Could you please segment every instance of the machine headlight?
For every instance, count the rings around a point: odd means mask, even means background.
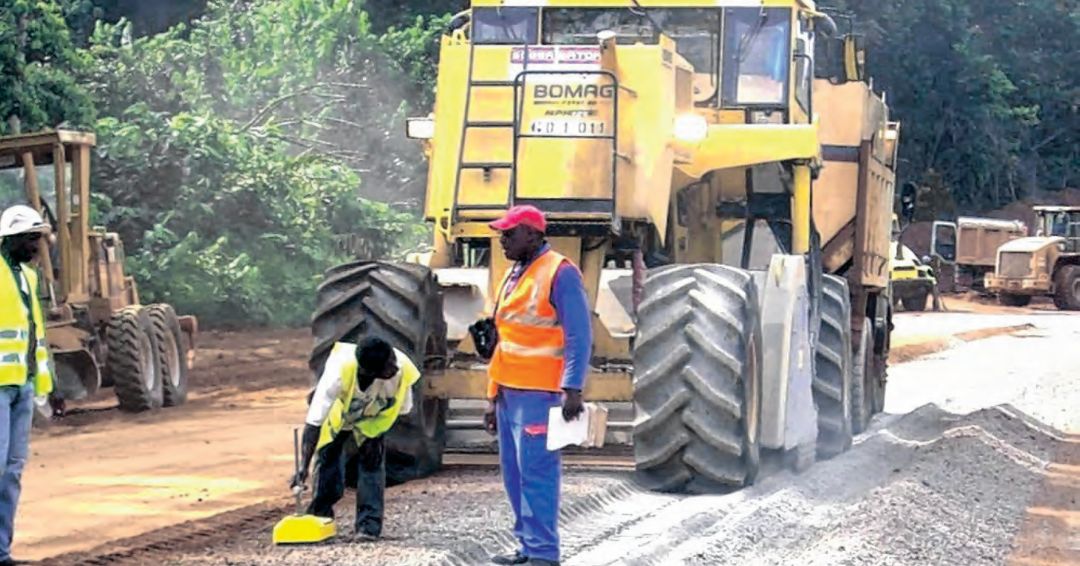
[[[678,141],[690,143],[699,142],[706,138],[708,131],[708,124],[703,116],[695,114],[685,114],[676,117],[674,123],[674,136]]]
[[[406,118],[406,132],[407,138],[414,139],[433,139],[435,131],[435,122],[431,117],[424,118]]]

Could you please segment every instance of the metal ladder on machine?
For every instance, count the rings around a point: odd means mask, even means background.
[[[508,185],[508,198],[512,201],[513,182],[516,154],[511,154],[511,160],[503,162],[473,161],[465,161],[464,157],[467,138],[469,131],[475,129],[509,129],[516,132],[516,108],[512,109],[511,119],[507,121],[473,120],[470,115],[474,88],[515,88],[515,80],[474,79],[476,45],[470,42],[466,94],[458,153],[453,196],[449,218],[452,225],[458,221],[457,213],[461,210],[502,211],[512,203],[493,205],[489,204],[477,205],[460,205],[459,201],[462,173],[466,170],[510,170]],[[523,59],[523,70],[528,68],[529,53],[528,44],[521,44],[524,50]]]

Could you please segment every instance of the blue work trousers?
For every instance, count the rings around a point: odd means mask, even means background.
[[[0,465],[2,469],[0,473],[0,561],[9,559],[13,535],[16,509],[21,491],[21,477],[27,460],[30,432],[34,408],[34,389],[31,379],[23,386],[0,386]]]
[[[558,526],[561,478],[561,456],[559,451],[547,451],[546,444],[549,408],[562,405],[562,393],[522,390],[500,387],[496,402],[501,470],[505,487],[515,516],[514,533],[521,545],[522,554],[531,558],[560,561]]]

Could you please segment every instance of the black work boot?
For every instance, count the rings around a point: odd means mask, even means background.
[[[498,555],[492,557],[491,562],[499,565],[508,566],[526,564],[530,559],[519,550],[510,554]]]

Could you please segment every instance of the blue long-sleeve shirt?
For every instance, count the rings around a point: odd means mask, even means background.
[[[591,317],[581,273],[576,267],[568,263],[563,263],[557,271],[553,283],[551,295],[551,303],[556,312],[556,316],[564,333],[564,369],[561,388],[583,390],[590,362],[592,345]],[[516,286],[521,275],[535,259],[550,249],[550,244],[545,244],[536,254],[526,262],[517,262],[513,267],[504,293],[509,293]]]

